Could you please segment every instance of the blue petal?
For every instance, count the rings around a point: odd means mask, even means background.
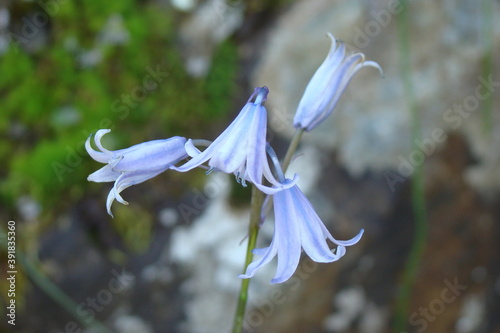
[[[260,249],[255,249],[253,254],[261,255],[261,257],[250,264],[247,268],[245,274],[238,275],[241,278],[250,278],[254,276],[259,269],[271,261],[275,257],[278,250],[277,246],[274,243],[274,238],[270,246],[266,248]]]
[[[109,151],[103,152],[94,150],[91,146],[90,142],[91,140],[91,136],[89,136],[86,141],[85,143],[85,147],[89,155],[95,160],[102,163],[107,163],[110,157],[113,156]]]
[[[94,138],[94,142],[101,152],[107,153],[111,153],[111,152],[103,147],[101,143],[101,140],[103,136],[111,131],[110,129],[102,129],[97,131]]]
[[[274,197],[275,229],[273,240],[278,246],[278,264],[276,274],[270,283],[280,283],[286,281],[292,276],[296,269],[300,260],[301,252],[301,245],[299,221],[297,219],[297,213],[293,195],[290,188],[277,193]]]
[[[277,187],[268,187],[257,183],[253,183],[258,189],[266,194],[270,195],[274,195],[279,192],[290,188],[296,185],[296,184],[299,179],[299,178],[298,174],[295,174],[293,180],[287,179],[285,183]]]
[[[345,246],[350,246],[354,245],[359,242],[364,232],[364,229],[361,229],[359,233],[356,236],[349,240],[343,241],[336,240],[332,235],[328,233],[327,237],[334,243],[338,245]]]
[[[120,192],[131,186],[142,182],[155,176],[172,167],[172,165],[187,157],[185,149],[186,139],[182,137],[174,137],[163,140],[154,140],[132,146],[128,148],[112,151],[106,149],[101,145],[101,140],[104,135],[110,132],[110,130],[99,130],[94,137],[95,144],[100,151],[95,151],[90,144],[90,137],[86,142],[85,147],[92,158],[107,165],[88,176],[89,181],[101,182],[116,181],[108,195],[106,204],[108,213],[112,216],[111,209],[111,205],[115,199],[124,204],[128,203],[120,196]]]
[[[265,106],[257,106],[253,115],[252,124],[250,130],[248,131],[250,140],[248,140],[247,147],[248,154],[247,155],[247,169],[248,179],[255,184],[261,184],[264,168],[269,169],[266,152],[266,141],[267,119],[267,112]],[[268,181],[279,184],[272,176]]]
[[[184,146],[186,142],[186,139],[181,137],[174,137],[164,140],[154,140],[130,147],[122,152],[123,159],[122,159],[115,165],[114,170],[117,171],[127,171],[140,170],[144,171],[160,169],[162,168],[165,170],[171,167],[171,166],[187,156]]]
[[[330,33],[328,35],[332,41],[330,50],[325,60],[314,74],[307,86],[298,106],[296,114],[294,118],[294,126],[303,128],[308,131],[314,128],[332,113],[340,97],[355,73],[362,67],[371,66],[377,68],[382,72],[380,67],[377,63],[370,61],[365,61],[363,53],[355,53],[345,58],[345,46],[343,42],[339,42],[338,49],[334,38]]]
[[[121,173],[112,170],[112,167],[109,165],[107,165],[89,175],[87,178],[88,181],[99,182],[108,182],[115,181],[119,177]]]
[[[312,260],[319,262],[332,262],[340,259],[347,252],[345,247],[357,243],[363,234],[363,230],[353,239],[346,241],[339,241],[333,238],[317,214],[309,201],[292,180],[286,179],[280,188],[275,188],[274,199],[275,228],[273,238],[269,248],[256,249],[252,252],[260,257],[249,265],[244,275],[239,276],[243,278],[249,278],[255,275],[260,268],[268,263],[277,255],[278,259],[276,274],[270,283],[282,283],[289,279],[297,268],[301,256],[302,248]],[[330,248],[326,239],[330,240],[337,246],[336,250]]]
[[[187,154],[191,157],[197,156],[197,155],[201,154],[201,152],[198,148],[197,149],[193,143],[192,139],[189,139],[186,143],[184,148],[185,148]]]
[[[316,216],[317,218],[318,219],[314,219],[317,223],[323,233],[323,237],[332,241],[334,244],[344,246],[351,246],[357,243],[361,238],[363,234],[364,230],[362,228],[361,231],[355,237],[349,240],[343,241],[336,240],[331,234],[321,220],[317,215],[313,207],[310,203],[304,195],[304,200],[307,201],[307,205],[303,205],[306,212],[309,216]],[[338,255],[338,250],[337,253]]]
[[[252,129],[253,116],[255,112],[255,106],[249,104],[248,107],[241,111],[242,116],[236,126],[231,127],[231,131],[228,131],[226,135],[215,144],[217,153],[213,155],[213,156],[209,163],[209,166],[214,167],[226,173],[232,173],[246,164],[248,152],[251,148],[251,141],[253,140]]]
[[[125,172],[121,173],[117,179],[113,187],[108,195],[107,202],[107,210],[110,215],[113,216],[111,212],[111,206],[115,198],[118,201],[123,204],[128,204],[128,202],[123,199],[120,194],[122,191],[129,187],[143,182],[160,174],[166,170],[162,168],[157,170],[151,170],[147,173],[140,170],[139,171]]]
[[[313,260],[317,262],[330,262],[338,260],[329,247],[326,241],[322,227],[324,224],[316,213],[307,199],[297,186],[294,186],[290,191],[293,196],[293,200],[295,204],[297,213],[297,218],[300,229],[301,240],[302,246],[307,255]]]
[[[238,130],[242,123],[244,123],[248,114],[249,104],[246,104],[245,106],[232,123],[228,126],[224,132],[219,135],[219,137],[214,140],[212,144],[199,154],[195,156],[190,160],[184,164],[178,167],[173,167],[174,170],[181,172],[186,172],[195,168],[199,166],[204,163],[210,159],[221,150],[224,151],[226,142],[231,139],[231,136],[234,136],[233,131]],[[210,165],[216,168],[222,170],[219,166],[215,165]],[[234,170],[230,172],[227,173],[232,173]]]

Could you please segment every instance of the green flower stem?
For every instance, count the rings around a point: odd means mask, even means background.
[[[253,255],[252,250],[255,249],[260,223],[260,215],[264,197],[264,193],[257,189],[257,187],[253,186],[252,191],[251,204],[250,219],[248,235],[248,242],[243,274],[246,270],[246,269],[253,259]],[[242,279],[240,291],[233,327],[233,333],[241,333],[243,329],[243,324],[245,311],[248,298],[248,291],[250,279]]]
[[[424,176],[423,165],[419,163],[416,167],[411,180],[411,192],[412,206],[414,221],[414,236],[413,241],[403,274],[399,289],[398,296],[396,301],[395,314],[393,325],[394,332],[401,332],[406,330],[408,323],[408,319],[410,300],[411,294],[426,243],[428,224],[426,216],[425,198],[423,176]],[[411,116],[411,131],[412,149],[415,150],[419,149],[416,143],[421,141],[421,133],[419,121],[419,115],[415,97],[413,84],[411,78],[411,67],[408,22],[409,22],[408,11],[408,0],[402,0],[401,4],[403,9],[398,18],[398,26],[400,50],[400,66],[403,79],[404,90]]]
[[[304,133],[304,129],[300,128],[298,128],[295,133],[290,144],[284,159],[282,167],[284,173],[285,173],[297,148],[300,141],[303,133]]]
[[[92,328],[96,330],[96,332],[103,333],[113,333],[96,319],[89,320],[80,315],[77,310],[78,305],[53,283],[38,270],[33,264],[29,262],[24,254],[20,249],[16,249],[16,257],[22,269],[25,273],[33,282],[36,285],[44,292],[78,320],[85,328]],[[2,247],[7,245],[7,235],[0,227],[0,243]]]
[[[253,255],[252,250],[255,249],[256,243],[261,221],[261,212],[264,199],[264,193],[259,190],[254,186],[252,190],[250,219],[248,235],[248,242],[246,255],[243,273],[245,273],[248,266],[253,261]],[[243,327],[245,311],[248,298],[248,291],[250,279],[242,279],[236,312],[233,327],[233,333],[240,333],[243,331]],[[284,173],[289,165],[293,155],[297,148],[304,131],[303,129],[298,129],[295,134],[289,146],[282,167]],[[271,199],[266,207],[266,213],[271,207]]]
[[[483,57],[481,73],[484,79],[493,73],[493,55],[494,33],[494,19],[493,0],[482,0],[481,40],[484,53]],[[487,135],[491,134],[493,126],[493,96],[490,95],[483,103],[482,117],[484,130],[483,133]]]

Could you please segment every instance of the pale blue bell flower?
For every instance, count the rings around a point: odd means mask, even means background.
[[[306,131],[310,131],[327,118],[333,111],[343,92],[356,72],[362,68],[369,66],[377,68],[382,75],[382,69],[376,62],[370,61],[365,61],[365,57],[363,53],[356,52],[345,57],[345,44],[341,41],[337,41],[331,33],[327,34],[331,41],[331,48],[326,58],[310,80],[300,101],[294,119],[294,126],[297,128],[302,128]]]
[[[101,129],[95,134],[94,139],[95,144],[99,151],[94,150],[91,146],[91,137],[88,138],[85,144],[86,150],[93,159],[99,162],[108,164],[97,171],[89,175],[87,179],[94,182],[115,182],[107,198],[107,213],[112,216],[111,205],[115,199],[123,204],[129,204],[119,195],[123,190],[131,186],[145,181],[173,167],[172,166],[188,156],[185,150],[186,139],[178,136],[167,139],[150,141],[138,144],[125,149],[111,151],[104,148],[101,143],[102,137],[111,131],[108,129]]]
[[[251,182],[262,191],[270,195],[281,189],[261,185],[263,176],[273,185],[282,187],[274,177],[270,169],[266,154],[267,110],[263,104],[266,100],[269,92],[268,87],[258,87],[250,97],[248,101],[233,122],[202,152],[195,147],[191,138],[186,144],[186,151],[193,158],[181,166],[172,168],[183,173],[200,166],[208,160],[209,172],[215,170],[230,174],[234,173],[239,181],[245,186],[247,180]]]
[[[337,261],[346,253],[346,247],[356,244],[362,236],[364,230],[360,231],[356,237],[346,241],[336,240],[327,229],[308,200],[296,184],[277,192],[273,195],[274,205],[275,226],[273,238],[269,247],[253,250],[254,254],[261,257],[253,262],[247,267],[245,274],[239,276],[243,278],[252,278],[259,269],[268,263],[276,256],[278,257],[277,271],[270,283],[281,283],[287,281],[297,269],[301,257],[302,249],[314,262],[327,263]],[[337,245],[336,249],[330,249],[327,239]],[[284,187],[289,186],[292,180],[286,178],[283,182]]]

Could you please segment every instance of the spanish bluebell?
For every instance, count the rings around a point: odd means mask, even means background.
[[[186,149],[192,159],[180,166],[173,169],[181,172],[185,172],[197,167],[208,161],[209,171],[215,170],[230,174],[234,173],[239,181],[246,187],[246,180],[250,181],[263,191],[269,194],[278,191],[278,187],[273,188],[262,185],[263,176],[272,184],[281,186],[272,174],[267,160],[266,151],[267,111],[263,104],[266,100],[269,92],[268,87],[258,87],[250,97],[248,101],[233,122],[202,152],[195,147],[193,141],[189,139],[186,145]]]
[[[108,129],[101,129],[94,135],[94,141],[99,151],[93,149],[90,142],[91,137],[88,138],[85,144],[86,150],[93,159],[99,162],[108,164],[97,171],[89,175],[87,179],[94,182],[115,182],[107,198],[107,211],[112,217],[111,207],[112,203],[115,199],[123,204],[129,204],[119,195],[123,190],[131,186],[145,181],[171,168],[175,164],[188,156],[185,150],[186,139],[178,136],[167,139],[150,141],[135,145],[128,148],[112,151],[105,149],[101,143],[101,139],[105,134],[111,131]]]
[[[270,283],[282,283],[289,279],[297,268],[303,250],[315,262],[327,263],[339,260],[347,252],[345,247],[356,244],[360,239],[364,231],[362,230],[352,239],[345,241],[336,240],[330,233],[317,214],[309,201],[299,188],[289,179],[285,178],[277,157],[272,148],[268,145],[267,150],[275,166],[277,176],[281,184],[280,190],[275,192],[272,197],[274,202],[274,216],[275,222],[273,239],[269,247],[253,250],[254,254],[261,257],[249,265],[241,278],[252,278],[260,268],[268,263],[277,255],[278,259],[277,271]],[[327,239],[337,245],[336,249],[330,249]]]
[[[365,57],[363,53],[354,53],[345,57],[345,46],[342,41],[336,41],[333,35],[328,32],[328,36],[331,40],[331,48],[325,60],[317,70],[309,82],[301,99],[294,118],[294,126],[309,131],[313,129],[332,113],[343,92],[356,72],[360,69],[367,66],[376,67],[382,74],[382,69],[376,62],[370,61],[365,61]],[[337,42],[339,43],[337,48]]]

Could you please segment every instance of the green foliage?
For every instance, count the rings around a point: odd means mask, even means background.
[[[230,42],[225,42],[220,47],[218,51],[215,55],[212,69],[207,77],[205,84],[205,88],[207,92],[208,108],[210,116],[217,117],[223,115],[226,110],[230,107],[230,98],[228,98],[228,92],[232,92],[234,88],[235,74],[237,66],[237,51],[235,46]]]
[[[2,101],[0,131],[7,140],[0,142],[0,169],[5,177],[0,182],[0,196],[11,204],[19,195],[30,194],[49,211],[64,198],[79,199],[87,185],[86,176],[101,166],[92,160],[82,147],[88,136],[103,127],[114,130],[109,136],[119,149],[143,141],[176,135],[193,136],[201,135],[209,122],[216,120],[226,114],[230,105],[237,65],[236,47],[230,41],[222,44],[215,57],[212,68],[206,79],[193,79],[186,74],[176,43],[175,14],[155,3],[141,3],[131,0],[105,2],[90,0],[61,2],[50,18],[50,36],[47,45],[34,52],[23,51],[23,43],[13,42],[9,50],[0,57],[0,94]],[[110,18],[120,16],[128,38],[125,43],[104,45],[99,41]],[[101,61],[85,65],[80,59],[92,52],[100,52]],[[29,11],[40,10],[33,2],[32,7],[23,4],[20,16],[11,18],[19,22]],[[153,82],[148,79],[153,71],[159,73]]]
[[[4,190],[8,193],[15,197],[25,194],[29,194],[40,201],[51,206],[57,204],[63,196],[71,192],[71,187],[77,185],[81,180],[86,178],[86,170],[82,166],[84,160],[81,155],[82,149],[80,148],[79,152],[74,148],[77,146],[71,138],[65,144],[60,142],[45,140],[40,142],[29,151],[17,155],[12,159],[11,166],[11,171],[8,179],[4,184]],[[62,193],[64,189],[66,193]]]

